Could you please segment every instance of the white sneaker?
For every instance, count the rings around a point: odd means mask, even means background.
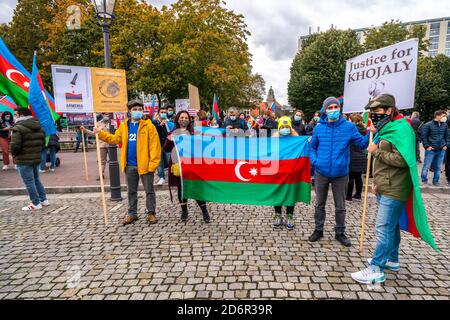
[[[39,169],[39,173],[45,173],[47,171]]]
[[[17,170],[17,165],[14,165],[14,169]]]
[[[5,164],[2,168],[3,171],[7,171],[8,170],[8,166],[6,165]]]
[[[162,185],[166,182],[164,178],[160,178],[160,179],[157,184],[158,185]]]
[[[46,201],[41,202],[41,204],[43,207],[47,207],[51,205],[50,204],[48,200],[44,200]]]
[[[49,171],[51,172],[55,172],[55,169],[54,168],[50,168]]]
[[[40,209],[42,209],[42,205],[41,204],[35,205],[31,203],[27,206],[22,208],[22,211],[34,211]]]
[[[352,279],[360,283],[370,285],[374,285],[378,283],[381,283],[385,281],[385,276],[383,272],[379,272],[374,270],[374,269],[370,267],[361,271],[354,273],[351,274]]]
[[[385,270],[386,269],[393,271],[399,271],[400,269],[400,263],[396,263],[388,261],[387,262],[385,266]],[[370,265],[372,260],[373,259],[367,259],[368,264]]]

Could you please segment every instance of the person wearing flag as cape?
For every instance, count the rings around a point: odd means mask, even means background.
[[[429,228],[424,207],[421,196],[416,163],[416,138],[413,128],[399,112],[396,106],[395,97],[389,94],[381,94],[371,100],[365,108],[371,112],[371,119],[374,126],[371,131],[376,134],[373,142],[367,150],[374,156],[374,182],[372,186],[372,192],[376,194],[379,205],[376,222],[376,235],[377,241],[372,258],[368,260],[369,267],[361,271],[352,273],[351,277],[357,282],[365,284],[375,284],[385,282],[384,270],[398,271],[400,267],[399,259],[400,235],[401,229],[411,232],[415,237],[420,237],[436,250],[436,246]]]

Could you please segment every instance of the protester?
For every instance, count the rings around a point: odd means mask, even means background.
[[[2,150],[3,166],[2,170],[4,171],[8,170],[8,167],[10,163],[9,155],[9,151],[11,138],[11,131],[14,125],[14,120],[13,116],[10,111],[6,111],[1,115],[0,126],[0,146]],[[16,167],[16,160],[13,156],[13,162]]]
[[[182,210],[181,217],[181,222],[186,222],[188,218],[188,214],[187,199],[182,199],[181,180],[179,174],[175,171],[179,170],[179,160],[175,152],[172,152],[175,146],[174,141],[174,135],[194,135],[194,128],[187,111],[180,111],[174,119],[175,124],[175,128],[168,136],[164,148],[165,152],[171,153],[169,164],[170,171],[169,172],[169,187],[177,187],[178,199]],[[208,211],[206,202],[202,201],[196,201],[201,210],[203,215],[203,219],[205,223],[210,223],[211,219]],[[172,200],[172,195],[170,192],[171,198]]]
[[[434,120],[427,123],[423,126],[421,133],[421,138],[425,151],[425,158],[421,177],[423,185],[428,185],[428,172],[432,166],[434,172],[433,183],[434,186],[440,186],[440,182],[441,168],[447,148],[450,146],[450,143],[448,135],[447,116],[445,111],[436,111],[434,115]]]
[[[233,107],[229,109],[229,118],[225,121],[224,126],[230,136],[243,136],[243,134],[249,129],[245,120],[237,117],[237,109]]]
[[[270,110],[266,110],[264,116],[264,122],[262,127],[261,128],[261,129],[266,130],[266,136],[270,138],[272,136],[272,132],[275,130],[277,130],[277,123],[275,119],[275,114]]]
[[[361,200],[362,196],[361,197],[363,186],[362,174],[366,172],[367,164],[367,158],[366,151],[356,148],[353,144],[350,147],[350,166],[349,181],[347,191],[347,195],[346,200],[350,202],[354,199],[357,200]],[[355,113],[348,116],[351,121],[357,128],[360,134],[365,136],[367,132],[363,117]],[[354,186],[356,186],[356,190],[354,196],[353,193]]]
[[[54,172],[56,168],[56,161],[57,159],[56,154],[59,152],[60,148],[59,138],[57,134],[54,134],[50,136],[48,143],[43,149],[41,153],[41,159],[39,173],[45,173],[47,158],[48,154],[50,158],[50,169],[49,167],[50,172]]]
[[[448,147],[446,151],[446,156],[445,169],[447,181],[447,186],[449,186],[450,188],[450,148]],[[450,109],[448,109],[447,112],[447,126],[448,128],[447,135],[450,140]]]
[[[315,127],[310,146],[310,157],[311,165],[315,167],[315,187],[316,195],[315,218],[315,231],[309,238],[309,242],[315,242],[322,238],[326,214],[325,207],[327,200],[329,186],[331,183],[334,200],[336,225],[335,228],[335,238],[343,245],[347,247],[351,247],[351,241],[345,236],[345,221],[346,213],[345,202],[348,182],[350,155],[350,143],[360,149],[366,149],[369,143],[369,135],[362,136],[354,125],[344,119],[340,112],[341,108],[339,100],[334,97],[330,97],[325,100],[323,104],[321,119],[321,123]]]
[[[156,198],[153,185],[154,181],[154,174],[160,164],[161,158],[161,148],[160,141],[157,130],[150,120],[142,120],[144,105],[141,100],[138,99],[128,102],[128,109],[132,119],[126,119],[114,134],[108,133],[97,128],[94,128],[94,133],[98,135],[99,139],[110,144],[122,144],[121,155],[120,159],[122,170],[126,173],[128,192],[128,214],[124,220],[122,225],[128,225],[133,223],[138,220],[137,210],[138,208],[138,186],[140,177],[146,193],[146,207],[147,221],[151,224],[155,224],[159,221],[156,216]]]
[[[299,136],[297,132],[293,129],[292,124],[292,120],[288,117],[281,117],[278,122],[278,131],[275,132],[272,137],[277,138],[282,138],[291,136],[292,137]],[[295,205],[293,206],[286,206],[286,228],[289,230],[293,230],[295,226],[294,225],[293,215],[294,213]],[[278,229],[283,227],[282,212],[282,206],[275,206],[275,220],[273,224],[274,228]]]
[[[420,119],[420,113],[418,112],[413,112],[411,118],[411,124],[415,133],[416,137],[416,155],[417,161],[418,163],[422,163],[421,158],[420,147],[420,143],[421,139],[420,132],[423,123]]]
[[[167,120],[171,121],[172,123],[175,117],[174,108],[172,105],[168,105],[170,106],[167,106]]]
[[[396,107],[395,98],[391,95],[383,94],[370,101],[366,109],[370,109],[372,122],[378,131],[380,139],[369,146],[369,151],[374,157],[374,182],[372,188],[377,197],[379,205],[376,222],[376,237],[377,241],[372,258],[368,261],[370,266],[364,270],[351,274],[352,278],[356,281],[365,284],[373,284],[380,283],[385,281],[384,269],[396,271],[400,270],[399,257],[400,235],[400,219],[412,190],[413,184],[408,164],[399,149],[400,145],[390,142],[396,140],[410,141],[413,146],[415,133],[409,124],[400,122],[403,118]],[[386,137],[389,132],[390,138]]]
[[[239,116],[239,118],[245,120],[246,118],[246,117],[245,113],[240,113]]]
[[[12,137],[10,148],[11,154],[16,157],[17,169],[24,183],[31,201],[29,205],[21,209],[24,211],[34,211],[40,209],[44,206],[49,206],[49,202],[46,195],[45,189],[39,178],[39,165],[41,161],[41,154],[45,144],[45,133],[41,125],[37,119],[33,118],[31,110],[26,108],[17,108],[16,122],[13,128]]]
[[[206,112],[204,110],[200,110],[197,114],[199,123],[201,127],[207,127],[208,125],[208,118]]]
[[[76,140],[76,145],[74,153],[77,153],[78,149],[79,151],[80,146],[82,143],[82,133],[80,127],[81,126],[77,126],[76,128],[75,126],[76,135],[77,133]],[[88,152],[88,146],[87,139],[87,135],[84,135],[84,137],[85,151]]]
[[[259,137],[260,129],[260,110],[258,105],[252,105],[250,109],[250,115],[247,120],[248,132],[249,136],[252,137]]]
[[[168,168],[170,154],[163,151],[163,147],[167,138],[168,134],[168,129],[165,123],[169,122],[168,117],[168,113],[167,108],[161,107],[158,112],[153,121],[158,133],[160,141],[161,149],[161,160],[158,169],[158,175],[160,179],[157,183],[157,185],[162,185],[166,183],[165,176],[165,168]]]
[[[313,135],[314,128],[320,123],[320,112],[316,112],[314,115],[314,116],[306,127],[305,129],[306,131],[306,135],[311,136]]]
[[[296,110],[292,118],[292,128],[296,131],[299,136],[303,136],[306,135],[306,128],[304,124],[304,119],[305,119],[303,111],[299,110]]]

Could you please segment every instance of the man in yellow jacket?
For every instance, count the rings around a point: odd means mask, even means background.
[[[161,146],[157,130],[150,120],[142,120],[144,107],[143,102],[138,99],[128,102],[128,108],[131,118],[122,123],[113,135],[101,130],[98,128],[94,128],[94,133],[98,135],[99,139],[110,144],[122,144],[121,154],[120,159],[122,171],[126,173],[128,192],[128,216],[123,220],[123,225],[128,225],[133,223],[138,220],[137,211],[137,194],[140,177],[146,193],[146,207],[147,219],[150,224],[157,224],[156,211],[156,198],[153,185],[154,181],[154,173],[158,168],[161,158]]]

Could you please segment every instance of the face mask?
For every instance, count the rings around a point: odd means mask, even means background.
[[[160,116],[162,120],[166,120],[167,118],[167,114],[165,113],[161,113]]]
[[[169,117],[173,116],[173,112],[171,111],[170,111],[167,113]]]
[[[447,119],[447,117],[443,117],[442,119],[441,117],[441,123],[443,123],[447,122],[448,117]]]
[[[340,110],[332,110],[334,111],[327,112],[328,119],[331,120],[337,120],[340,116]]]
[[[296,116],[295,115],[294,120],[297,122],[301,121],[302,117],[300,116]]]
[[[141,120],[143,116],[143,112],[142,112],[135,111],[131,113],[131,116],[133,120]]]
[[[372,113],[371,115],[371,119],[374,126],[376,126],[382,121],[390,117],[386,114],[376,114]]]
[[[7,117],[5,117],[6,122],[7,121],[10,121],[11,120],[9,116]]]
[[[288,128],[284,128],[280,130],[280,135],[285,136],[289,136],[291,134],[291,130]]]
[[[314,121],[317,122],[321,121],[320,120],[320,117],[314,117]]]
[[[235,121],[236,120],[236,116],[230,116],[230,120]]]
[[[185,120],[179,120],[180,127],[185,128],[189,125],[189,121]]]

